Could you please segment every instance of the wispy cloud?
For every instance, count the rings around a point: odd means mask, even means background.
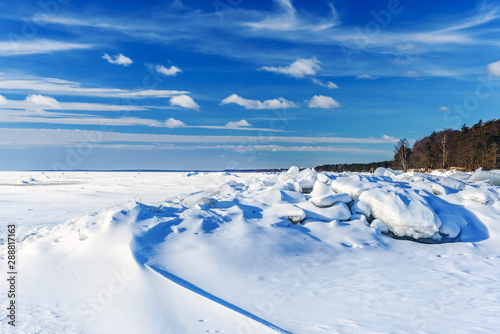
[[[233,103],[241,106],[247,109],[272,109],[289,108],[293,108],[298,106],[296,104],[281,97],[276,99],[272,99],[263,101],[247,99],[241,97],[235,94],[233,94],[228,97],[222,100],[221,105]]]
[[[374,80],[378,78],[367,74],[360,74],[362,75],[358,75],[357,74],[356,79],[365,80]]]
[[[334,83],[330,81],[325,82],[327,83],[321,81],[321,80],[314,78],[313,77],[312,81],[314,84],[327,88],[332,89],[336,89],[340,88]]]
[[[403,72],[403,76],[413,78],[419,77],[420,76],[418,72],[412,70],[408,70]]]
[[[259,69],[261,70],[283,74],[297,78],[302,78],[305,76],[310,76],[315,75],[317,71],[321,69],[320,63],[315,57],[310,59],[298,59],[294,62],[288,66],[278,66],[280,67],[264,66]]]
[[[150,89],[142,90],[131,90],[111,88],[92,88],[82,87],[80,83],[56,78],[48,78],[29,76],[23,76],[0,73],[0,89],[6,91],[33,91],[55,95],[89,96],[100,97],[123,98],[125,99],[153,97],[158,98],[167,98],[178,95],[190,93],[188,91],[166,90],[154,90]]]
[[[244,152],[325,152],[339,152],[351,154],[379,154],[388,156],[392,156],[393,152],[391,150],[367,149],[356,147],[309,146],[292,146],[270,145],[175,145],[171,144],[161,145],[144,145],[111,144],[107,145],[100,145],[100,148],[109,149],[117,149],[122,150],[126,149],[133,150],[170,150],[181,151],[204,150],[218,150],[233,151],[241,153]]]
[[[132,64],[134,62],[128,57],[127,57],[120,53],[120,54],[114,56],[110,56],[107,54],[105,54],[101,57],[104,59],[108,61],[109,63],[119,65],[128,66]]]
[[[55,99],[54,98],[37,94],[33,94],[28,96],[25,100],[10,100],[6,99],[2,105],[3,108],[23,110],[54,110],[77,111],[141,111],[158,108],[163,110],[163,106],[141,106],[125,105],[113,104],[95,103],[73,102],[60,102]]]
[[[330,14],[325,18],[306,16],[299,16],[296,10],[293,6],[290,0],[273,0],[277,7],[276,11],[265,15],[261,20],[252,22],[245,22],[243,25],[247,26],[255,30],[274,31],[295,31],[299,30],[318,31],[324,30],[332,27],[338,24],[338,16],[334,7],[330,3]]]
[[[61,42],[52,40],[40,39],[42,40],[8,41],[0,41],[0,56],[13,56],[20,55],[39,54],[50,53],[58,51],[63,51],[81,49],[86,49],[94,47],[90,44],[73,43]]]
[[[88,141],[88,138],[101,137],[103,143],[110,142],[151,143],[195,143],[212,144],[235,143],[298,143],[311,145],[318,144],[393,144],[399,140],[394,137],[385,135],[381,138],[353,138],[331,137],[306,137],[284,136],[226,136],[188,135],[154,134],[128,133],[75,130],[33,129],[25,128],[21,129],[11,128],[0,128],[0,145],[27,145],[42,146],[50,144],[60,146]]]
[[[331,109],[340,107],[340,104],[332,98],[327,96],[319,95],[315,95],[309,102],[308,106],[311,108]]]

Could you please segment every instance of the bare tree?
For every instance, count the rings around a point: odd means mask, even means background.
[[[411,149],[409,148],[409,144],[407,140],[406,139],[401,139],[395,147],[394,152],[395,154],[394,159],[395,165],[401,167],[402,171],[407,171],[408,169],[408,160],[411,153]]]
[[[440,133],[440,137],[438,143],[439,147],[441,150],[442,163],[441,166],[442,169],[446,168],[448,157],[448,153],[447,146],[449,138],[448,133],[445,131],[444,131]]]

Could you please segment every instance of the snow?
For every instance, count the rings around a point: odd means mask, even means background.
[[[366,190],[360,195],[359,200],[369,205],[372,213],[374,217],[382,221],[388,228],[392,232],[398,236],[408,236],[416,239],[421,238],[429,238],[440,239],[438,232],[442,222],[424,198],[413,191],[404,189],[393,190],[381,188]]]
[[[487,180],[491,182],[491,184],[495,185],[496,186],[500,186],[500,172],[499,170],[487,171],[483,171],[481,169],[477,170],[476,170],[468,180],[469,182],[474,181],[483,181]]]
[[[0,172],[1,243],[5,243],[7,223],[16,223],[19,261],[19,306],[18,333],[278,333],[496,333],[499,326],[500,228],[500,188],[490,180],[472,180],[443,173],[419,173],[379,170],[377,174],[323,173],[293,167],[285,173],[172,173]],[[6,281],[0,282],[0,299],[7,302]],[[6,273],[5,247],[1,247],[1,269]],[[3,315],[0,326],[5,329],[7,319]]]

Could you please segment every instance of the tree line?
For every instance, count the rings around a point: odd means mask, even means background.
[[[419,171],[424,171],[430,169],[445,169],[453,167],[460,168],[468,171],[472,171],[480,167],[487,170],[500,168],[500,120],[493,120],[483,123],[481,119],[479,122],[468,128],[465,123],[460,130],[446,129],[438,132],[434,132],[429,136],[422,138],[415,142],[412,149],[406,139],[401,139],[395,147],[393,167],[404,170],[413,169]]]
[[[392,167],[393,163],[392,161],[384,161],[380,162],[362,163],[340,164],[327,164],[315,167],[314,169],[319,172],[323,171],[334,172],[348,172],[346,171],[353,172],[372,172],[379,167],[389,168]]]
[[[446,129],[432,134],[416,141],[412,148],[406,139],[399,140],[394,150],[394,159],[390,161],[363,163],[339,164],[327,164],[315,167],[315,171],[350,172],[372,172],[379,167],[400,169],[404,170],[413,169],[417,171],[425,171],[431,169],[438,169],[457,168],[469,171],[473,171],[480,167],[486,170],[500,169],[500,120],[492,120],[485,123],[482,120],[468,128],[465,123],[460,130]]]

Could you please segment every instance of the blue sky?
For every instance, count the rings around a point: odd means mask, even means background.
[[[111,1],[44,0],[0,3],[0,170],[37,169],[236,169],[288,167],[292,165],[313,167],[319,164],[380,161],[391,158],[394,145],[398,138],[417,139],[444,128],[455,128],[498,117],[500,106],[500,3],[484,1],[350,1],[344,0],[322,1],[276,0],[262,1],[234,0],[198,1]]]

